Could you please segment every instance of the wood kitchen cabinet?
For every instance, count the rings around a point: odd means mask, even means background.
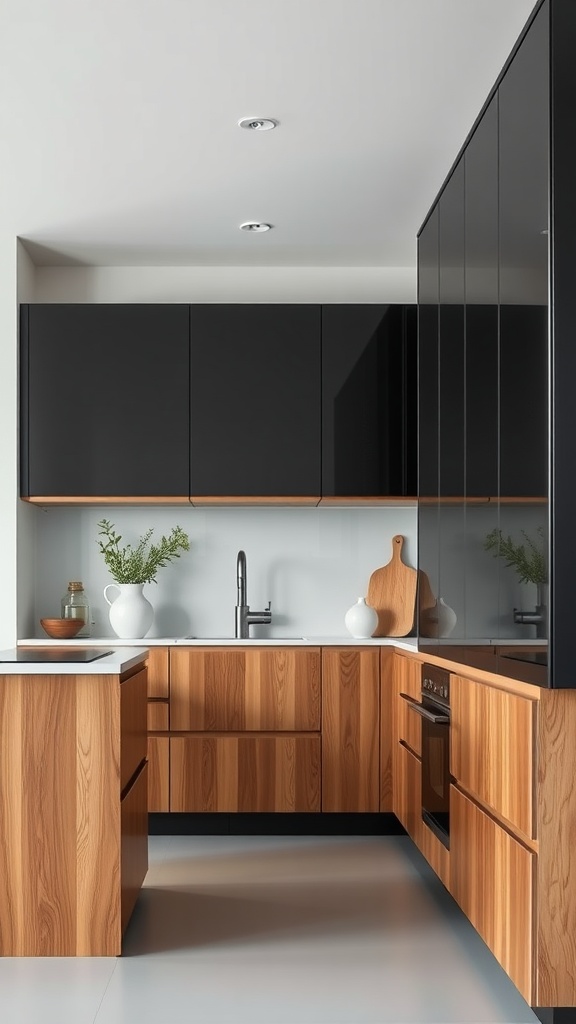
[[[322,498],[347,497],[414,496],[417,492],[416,465],[416,307],[404,305],[338,305],[322,305]]]
[[[321,362],[320,307],[316,305],[196,304],[190,308],[191,369],[190,374],[190,492],[193,504],[217,502],[232,498],[279,498],[297,504],[318,504],[321,492]]]
[[[187,305],[123,304],[37,304],[21,306],[21,494],[35,501],[68,498],[78,501],[94,499],[165,498],[171,501],[189,501],[189,309]]]
[[[329,812],[374,812],[379,810],[379,743],[380,685],[379,650],[374,648],[337,648],[327,647],[322,649],[322,810]]]
[[[178,648],[170,650],[170,810],[175,812],[234,811],[320,811],[320,650],[316,648],[226,648]]]
[[[119,956],[122,936],[147,869],[148,845],[146,735],[146,668],[123,677],[103,674],[55,675],[0,675],[0,863],[0,956]]]
[[[170,693],[169,680],[169,648],[153,647],[148,652],[148,699],[147,715],[148,737],[148,802],[150,812],[166,812],[170,811],[169,800],[169,697]]]
[[[451,727],[450,766],[451,774],[463,789],[528,838],[536,838],[535,789],[535,741],[537,725],[538,702],[523,696],[452,675],[451,680]]]
[[[453,896],[526,1000],[531,1003],[534,993],[534,934],[535,930],[534,891],[536,876],[536,854],[521,843],[453,785],[451,791],[451,890]]]

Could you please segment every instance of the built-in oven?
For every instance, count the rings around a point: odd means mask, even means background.
[[[450,803],[450,678],[448,672],[434,665],[422,664],[421,703],[406,694],[402,694],[412,712],[418,714],[422,720],[421,740],[422,772],[422,819],[444,845],[449,849],[450,821],[449,807]]]

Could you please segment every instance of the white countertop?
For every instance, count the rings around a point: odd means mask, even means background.
[[[0,651],[0,675],[94,675],[109,674],[120,675],[139,664],[148,654],[147,648],[142,646],[139,640],[139,647],[129,646],[118,647],[112,650],[112,645],[104,641],[90,642],[90,646],[97,646],[112,652],[105,657],[86,663],[56,661],[48,663],[28,662],[1,662],[1,659],[16,655],[16,648]],[[42,646],[51,646],[68,647],[72,641],[48,641],[47,644],[37,641]],[[74,642],[73,646],[80,647],[89,645]]]
[[[18,641],[18,646],[36,646],[83,647],[94,646],[111,648],[118,644],[128,649],[134,645],[149,648],[157,646],[183,646],[198,647],[213,646],[217,647],[230,646],[395,646],[408,650],[417,651],[417,637],[396,638],[392,637],[384,637],[360,639],[348,636],[318,636],[253,638],[241,640],[229,637],[179,638],[172,637],[143,639],[95,638],[64,640],[53,640],[49,638],[26,638]]]

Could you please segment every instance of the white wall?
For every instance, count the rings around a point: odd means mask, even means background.
[[[18,504],[17,449],[18,438],[17,423],[17,303],[16,240],[0,226],[0,551],[0,648],[12,645],[17,633],[17,510]]]
[[[191,537],[191,551],[159,571],[157,585],[147,585],[144,592],[155,608],[155,621],[148,636],[232,636],[234,632],[234,606],[236,602],[236,555],[243,548],[247,555],[248,601],[253,610],[261,610],[271,599],[273,616],[271,627],[252,627],[252,636],[345,635],[344,614],[358,597],[366,594],[371,571],[388,562],[391,556],[391,539],[397,532],[407,537],[403,555],[408,565],[416,566],[416,507],[354,509],[329,507],[313,508],[269,508],[111,507],[104,509],[55,508],[36,511],[36,551],[34,581],[34,610],[24,635],[40,635],[39,617],[60,615],[60,602],[70,580],[82,579],[94,613],[96,636],[113,636],[102,591],[111,580],[97,544],[99,519],[110,518],[125,542],[135,544],[149,527],[155,528],[154,540],[179,523]]]
[[[325,303],[399,303],[416,301],[416,276],[414,268],[368,267],[227,267],[37,267],[35,302],[216,302]]]

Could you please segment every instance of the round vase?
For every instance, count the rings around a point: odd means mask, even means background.
[[[370,638],[377,626],[378,622],[378,615],[375,609],[367,604],[364,597],[359,597],[357,603],[348,610],[345,616],[345,626],[354,638]]]
[[[136,639],[143,638],[151,627],[154,616],[153,607],[143,594],[143,584],[119,584],[113,583],[106,586],[103,591],[104,597],[110,607],[109,618],[112,628],[118,637],[128,639]],[[118,595],[112,602],[108,597],[108,591],[113,588],[119,591]]]
[[[429,614],[429,620],[435,624],[435,630],[432,635],[438,637],[448,637],[453,631],[457,621],[457,616],[453,609],[445,603],[443,599],[439,597],[436,602],[434,607]]]

